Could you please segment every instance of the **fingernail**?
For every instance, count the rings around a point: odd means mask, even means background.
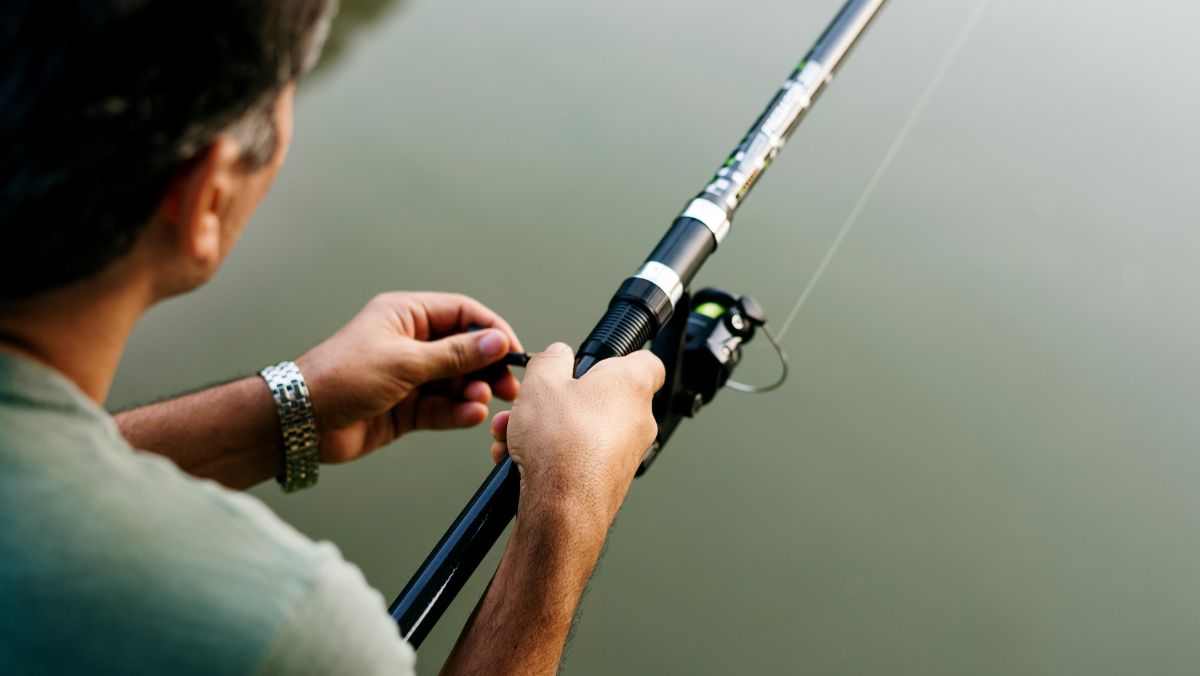
[[[572,350],[569,346],[561,342],[555,342],[548,346],[545,351],[548,353],[560,353],[571,354]]]
[[[503,336],[497,331],[489,331],[482,336],[479,340],[479,348],[483,356],[487,358],[493,358],[498,357],[505,353],[506,349],[506,342]]]

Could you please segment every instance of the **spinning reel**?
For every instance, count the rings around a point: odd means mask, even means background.
[[[654,415],[660,426],[657,438],[643,459],[636,475],[641,476],[653,462],[682,419],[693,417],[704,406],[710,403],[722,387],[753,393],[770,391],[782,385],[788,376],[788,359],[777,338],[768,326],[764,308],[750,295],[737,296],[719,289],[706,288],[692,295],[685,292],[679,302],[680,307],[689,307],[689,312],[677,312],[653,342],[651,349],[663,362],[666,368],[666,382],[653,401]],[[750,385],[730,380],[742,357],[742,347],[753,339],[761,328],[779,357],[782,369],[778,380],[767,386]]]

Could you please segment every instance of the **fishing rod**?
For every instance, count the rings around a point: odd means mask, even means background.
[[[847,0],[707,186],[688,203],[638,270],[620,284],[606,311],[577,352],[574,377],[579,378],[601,360],[630,354],[653,340],[652,349],[666,365],[666,384],[654,398],[654,413],[659,425],[657,439],[644,456],[638,475],[647,470],[682,419],[693,416],[726,384],[748,392],[772,389],[783,381],[759,389],[728,380],[739,361],[742,347],[760,327],[779,354],[786,378],[786,356],[767,324],[764,311],[752,298],[708,288],[691,295],[690,284],[702,265],[729,233],[732,217],[886,0]],[[490,474],[389,608],[405,639],[417,648],[516,514],[519,495],[519,471],[507,456]]]

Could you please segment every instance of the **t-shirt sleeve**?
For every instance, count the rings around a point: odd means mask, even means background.
[[[370,587],[357,567],[345,561],[331,544],[318,545],[324,550],[311,592],[298,603],[271,643],[257,669],[257,674],[322,675],[334,674],[391,675],[415,675],[415,651],[401,637],[397,626],[387,612],[384,600],[377,590]]]

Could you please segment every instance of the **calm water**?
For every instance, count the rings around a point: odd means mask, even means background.
[[[1200,232],[1197,227],[1200,85],[1195,3],[993,2],[786,338],[795,374],[783,391],[755,398],[729,392],[679,432],[653,471],[636,483],[592,588],[567,667],[568,673],[1061,674],[1196,673],[1200,666]],[[632,270],[685,200],[700,187],[836,9],[838,1],[482,2],[348,2],[337,56],[301,90],[297,137],[288,165],[225,271],[209,288],[154,311],[137,333],[110,402],[116,407],[254,370],[299,353],[336,329],[377,290],[434,288],[474,294],[507,316],[530,346],[582,339],[620,278]],[[701,282],[753,293],[782,322],[974,3],[912,0],[892,2],[750,200]],[[318,490],[285,498],[270,486],[254,491],[299,529],[335,542],[391,600],[489,469],[487,432],[480,430],[409,437],[363,462],[326,471]],[[481,588],[482,577],[468,589],[424,647],[423,671],[434,673]],[[750,352],[744,378],[769,378],[773,367],[766,349]]]

